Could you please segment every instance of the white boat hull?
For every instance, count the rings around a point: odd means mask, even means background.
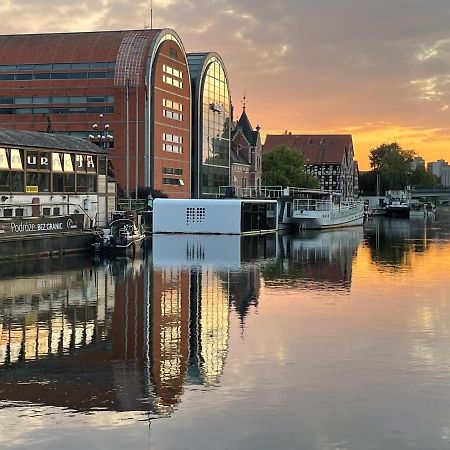
[[[331,229],[345,227],[363,225],[364,215],[362,210],[360,211],[356,211],[350,214],[314,214],[314,212],[306,211],[300,214],[294,215],[294,222],[299,229]]]

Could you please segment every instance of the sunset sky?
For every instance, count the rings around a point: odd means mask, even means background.
[[[237,115],[242,111],[241,100],[245,92],[248,99],[247,111],[254,126],[261,125],[263,134],[278,133],[288,130],[294,133],[352,133],[361,170],[369,167],[367,155],[370,149],[384,142],[398,141],[402,146],[413,149],[428,161],[450,158],[450,0],[279,0],[271,2],[250,0],[154,0],[154,28],[174,28],[183,40],[187,51],[217,51],[224,59],[230,80],[233,101]],[[150,26],[150,1],[128,0],[0,0],[0,13],[3,34],[134,29]]]

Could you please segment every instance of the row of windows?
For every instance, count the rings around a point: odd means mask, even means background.
[[[6,74],[0,73],[0,81],[19,81],[42,80],[51,80],[78,79],[103,79],[114,78],[114,72],[55,72],[51,73],[47,72],[48,73],[24,73]]]
[[[163,133],[163,140],[165,141],[182,144],[183,142],[183,137],[181,136],[171,134],[167,133]]]
[[[183,77],[183,73],[180,71],[170,66],[164,64],[163,67],[163,71],[168,74],[176,77],[182,79]]]
[[[163,106],[169,108],[180,111],[183,111],[183,105],[181,104],[168,99],[163,99]]]
[[[80,192],[97,192],[97,176],[86,174],[56,174],[33,172],[25,174],[22,172],[0,172],[0,192],[12,192],[16,193],[33,192],[31,193],[40,192],[44,193],[53,192],[67,192],[71,193]]]
[[[163,82],[165,82],[167,84],[174,86],[178,88],[183,88],[183,83],[181,80],[175,79],[167,75],[163,75]]]
[[[55,152],[29,150],[26,152],[20,149],[12,149],[0,148],[0,170],[11,170],[15,171],[32,170],[60,172],[96,172],[97,158],[91,155],[87,155]]]
[[[96,114],[101,113],[114,113],[114,106],[97,106],[93,107],[76,107],[66,108],[62,107],[44,108],[0,108],[0,114],[6,114],[8,115],[13,114],[17,115],[32,114],[61,114],[84,113]]]
[[[69,104],[82,103],[114,103],[115,97],[113,96],[54,96],[48,97],[39,96],[35,97],[0,97],[0,105],[25,104],[51,104],[64,104],[71,103]]]
[[[168,185],[184,185],[184,184],[183,180],[175,178],[163,178],[163,184]]]
[[[170,144],[165,144],[164,142],[163,147],[163,151],[170,152],[179,153],[183,153],[183,148],[184,147]]]
[[[23,208],[15,208],[15,211],[11,208],[4,208],[3,211],[3,217],[23,217],[24,215],[25,209]],[[44,216],[50,216],[52,213],[52,208],[48,207],[42,207],[42,212]],[[61,211],[60,207],[53,207],[53,216],[57,216],[61,215]],[[14,216],[13,214],[14,211]]]
[[[182,121],[183,119],[183,114],[177,113],[177,112],[164,109],[163,112],[163,116],[169,118],[179,121]]]
[[[30,64],[8,65],[0,65],[0,71],[4,72],[7,71],[14,71],[49,70],[66,70],[70,69],[74,70],[93,69],[115,69],[115,62],[86,62],[84,63],[65,63],[43,64]]]
[[[169,175],[182,175],[183,171],[182,169],[178,168],[163,167],[163,173]]]

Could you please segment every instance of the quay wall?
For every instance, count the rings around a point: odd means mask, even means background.
[[[0,238],[0,260],[12,260],[27,257],[39,257],[60,256],[68,254],[79,253],[91,251],[91,243],[93,242],[94,232],[88,231],[86,232],[48,233],[38,235],[25,235],[4,237]]]

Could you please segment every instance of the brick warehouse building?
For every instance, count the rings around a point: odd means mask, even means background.
[[[307,173],[316,177],[320,180],[321,189],[328,190],[341,193],[344,198],[349,198],[357,196],[358,174],[354,157],[353,141],[351,135],[299,135],[288,133],[281,135],[267,135],[265,143],[263,147],[263,152],[269,152],[281,145],[285,145],[301,152],[305,155],[307,162],[305,169]]]
[[[189,198],[191,191],[191,84],[185,51],[179,36],[171,29],[153,30],[139,30],[0,36],[0,127],[67,134],[92,139],[107,148],[112,171],[123,189],[132,193],[138,187],[151,186],[164,192],[170,197]]]

